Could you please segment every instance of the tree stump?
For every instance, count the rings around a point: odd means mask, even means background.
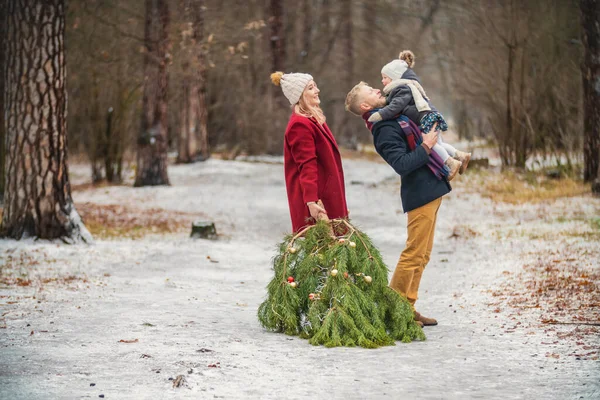
[[[207,221],[197,221],[192,223],[192,227],[191,238],[198,238],[214,240],[217,239],[217,234],[215,226],[213,222]]]

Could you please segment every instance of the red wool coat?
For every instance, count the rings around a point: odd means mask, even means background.
[[[345,195],[345,184],[340,153],[335,138],[326,124],[319,125],[314,118],[308,118],[293,112],[286,128],[284,143],[284,168],[287,192],[293,231],[296,232],[315,222],[311,217],[306,203],[321,199],[330,219],[347,217],[347,205]]]

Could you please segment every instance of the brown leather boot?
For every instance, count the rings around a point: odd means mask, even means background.
[[[421,321],[415,320],[415,322],[419,327],[423,328],[424,325]]]
[[[415,311],[414,317],[416,321],[420,322],[425,326],[434,326],[438,324],[437,320],[430,318],[426,317]]]

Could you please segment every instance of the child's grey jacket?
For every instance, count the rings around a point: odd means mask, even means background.
[[[392,90],[386,98],[388,105],[381,109],[379,112],[383,120],[390,120],[401,113],[418,125],[423,116],[431,112],[438,112],[438,110],[428,101],[431,111],[418,111],[410,88],[405,85],[400,85]],[[414,80],[420,83],[420,81],[414,70],[408,68],[400,78]]]

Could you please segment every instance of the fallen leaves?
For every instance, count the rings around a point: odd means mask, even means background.
[[[536,326],[535,320],[539,321],[537,327],[552,325],[544,331],[547,336],[551,334],[563,340],[572,340],[576,346],[587,347],[586,342],[600,334],[600,270],[592,263],[583,262],[583,260],[600,259],[600,249],[594,250],[583,248],[568,248],[538,255],[536,262],[524,265],[521,272],[514,274],[505,274],[504,283],[490,292],[495,301],[488,304],[494,314],[506,311],[511,319],[517,318],[526,322],[521,328],[529,329]],[[592,359],[600,354],[600,349],[597,345],[594,352],[584,354],[572,352],[582,359]],[[572,325],[576,328],[563,332],[565,328],[554,330],[557,325]],[[541,344],[556,344],[559,342],[544,342]],[[547,357],[558,358],[553,354],[548,353]]]
[[[41,288],[45,285],[52,284],[68,286],[79,282],[88,283],[86,276],[77,276],[69,274],[61,274],[54,265],[58,261],[50,256],[45,250],[39,249],[20,251],[13,249],[8,249],[3,254],[1,253],[4,263],[0,268],[0,285],[8,286]],[[10,301],[6,304],[17,304]]]

